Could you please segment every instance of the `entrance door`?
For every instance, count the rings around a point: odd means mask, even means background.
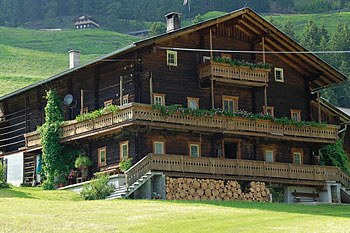
[[[234,142],[224,142],[224,157],[227,159],[237,159],[237,154],[238,144]]]

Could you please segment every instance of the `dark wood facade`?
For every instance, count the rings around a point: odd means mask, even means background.
[[[0,100],[4,114],[0,123],[0,150],[5,154],[13,152],[25,147],[23,134],[34,131],[44,122],[45,90],[54,89],[62,98],[67,94],[72,94],[74,98],[71,107],[63,106],[66,120],[72,120],[85,108],[92,111],[103,107],[105,102],[111,100],[113,104],[119,105],[124,96],[128,102],[151,104],[153,93],[164,94],[166,105],[179,104],[187,108],[187,97],[199,98],[199,109],[211,109],[213,99],[215,108],[223,108],[223,95],[238,98],[238,108],[252,113],[261,113],[265,104],[274,108],[274,117],[291,117],[291,109],[301,111],[301,120],[309,121],[318,119],[317,105],[311,103],[317,98],[311,91],[324,86],[342,81],[341,75],[329,67],[323,68],[316,58],[311,58],[307,55],[228,53],[231,58],[257,63],[265,61],[272,65],[265,93],[264,86],[253,86],[213,81],[213,89],[210,83],[199,80],[198,66],[203,62],[203,56],[211,56],[209,49],[214,50],[213,56],[222,56],[227,53],[216,52],[215,50],[244,51],[254,50],[258,51],[279,50],[286,51],[290,49],[287,44],[296,50],[300,48],[276,32],[264,33],[273,26],[265,26],[258,15],[255,24],[249,19],[256,14],[246,9],[206,24],[201,24],[150,40],[146,40],[139,45],[72,71],[27,90],[9,96]],[[82,137],[69,143],[83,148],[93,161],[92,173],[98,172],[98,148],[107,147],[107,166],[120,163],[120,142],[129,141],[129,155],[136,162],[149,153],[154,153],[153,142],[159,140],[164,141],[166,154],[189,155],[189,143],[200,144],[200,157],[217,157],[265,161],[265,149],[275,151],[274,162],[293,163],[293,150],[302,151],[302,164],[318,164],[318,150],[328,142],[316,142],[305,139],[293,141],[276,136],[272,138],[257,136],[210,132],[203,129],[191,129],[185,125],[172,129],[159,125],[144,125],[125,126],[120,131],[105,132],[98,135]],[[167,50],[177,51],[177,66],[171,66],[167,64]],[[275,81],[274,67],[282,68],[284,73],[284,82]],[[184,51],[169,48],[205,49],[207,51]],[[336,120],[329,119],[328,123],[338,124]],[[40,148],[30,150],[40,153]],[[236,151],[229,156],[230,150]]]

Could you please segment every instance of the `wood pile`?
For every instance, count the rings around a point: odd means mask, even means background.
[[[230,180],[225,182],[222,180],[206,179],[184,178],[176,178],[166,177],[166,200],[199,200],[204,201],[208,200],[213,201],[239,201],[262,202],[269,202],[271,199],[269,189],[265,187],[265,183],[251,181],[243,191],[242,186],[236,181],[232,181]]]

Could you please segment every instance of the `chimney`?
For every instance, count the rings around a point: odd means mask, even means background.
[[[69,53],[69,69],[71,69],[79,66],[80,64],[80,51],[78,50],[70,50]]]
[[[175,12],[168,13],[170,14],[165,15],[167,22],[167,33],[170,32],[174,31],[181,28],[181,25],[180,14]]]

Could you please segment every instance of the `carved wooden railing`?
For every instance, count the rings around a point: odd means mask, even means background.
[[[300,180],[315,181],[334,181],[342,183],[345,187],[350,187],[350,176],[349,176],[336,167],[311,165],[301,165],[282,163],[272,163],[261,161],[242,160],[230,159],[225,159],[202,157],[198,158],[186,156],[172,155],[163,155],[149,154],[128,170],[126,172],[127,185],[131,185],[145,174],[150,171],[175,172],[201,174],[224,175],[257,177]]]
[[[255,82],[266,83],[270,80],[268,78],[270,69],[263,69],[255,68],[257,69],[252,69],[248,67],[240,66],[232,66],[229,64],[210,61],[212,62],[203,63],[198,66],[199,71],[199,75],[200,79],[212,76],[215,76],[230,79],[244,81]]]
[[[205,128],[213,128],[228,131],[237,131],[255,133],[262,135],[302,137],[307,141],[308,138],[331,140],[336,140],[338,137],[338,132],[339,127],[334,125],[327,125],[324,127],[312,127],[310,126],[298,127],[294,125],[287,125],[277,124],[267,120],[258,120],[252,121],[244,118],[236,117],[232,118],[223,116],[208,117],[188,116],[190,115],[184,116],[179,113],[171,116],[164,116],[158,111],[153,110],[151,105],[132,103],[125,106],[122,106],[117,114],[112,114],[112,113],[99,117],[93,121],[87,120],[82,122],[72,121],[66,122],[62,127],[62,139],[87,134],[99,130],[107,130],[110,128],[116,127],[121,124],[135,120],[166,123],[200,127]],[[38,146],[40,143],[40,136],[36,131],[25,135],[26,139],[26,146],[29,147]]]

